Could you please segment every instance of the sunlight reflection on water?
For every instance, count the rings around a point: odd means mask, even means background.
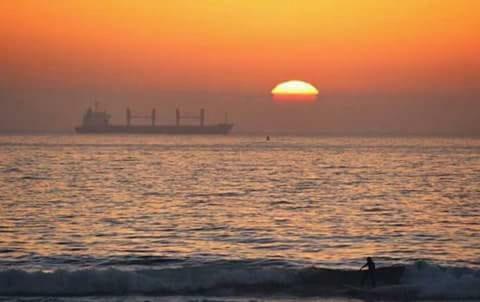
[[[0,229],[2,240],[0,251],[5,266],[11,261],[17,264],[33,265],[37,256],[46,262],[67,255],[74,266],[76,261],[89,266],[88,256],[94,263],[113,256],[158,256],[175,259],[217,260],[222,259],[274,259],[305,265],[357,265],[367,255],[375,255],[379,262],[400,262],[416,259],[429,259],[441,263],[480,266],[479,224],[480,210],[480,139],[278,137],[267,143],[263,137],[247,136],[213,137],[125,136],[53,136],[0,136]]]

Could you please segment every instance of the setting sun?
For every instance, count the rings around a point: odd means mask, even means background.
[[[277,85],[272,89],[272,93],[274,100],[281,101],[315,101],[318,94],[318,90],[314,86],[309,83],[303,81],[295,80],[290,80],[292,81],[283,82]]]

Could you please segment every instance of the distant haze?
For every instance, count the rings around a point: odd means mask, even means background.
[[[125,123],[124,110],[128,106],[135,112],[148,114],[154,106],[157,110],[159,123],[173,123],[176,106],[191,113],[205,107],[209,123],[223,121],[226,111],[237,132],[320,133],[367,133],[480,134],[480,40],[477,35],[480,24],[480,2],[467,0],[381,1],[366,0],[314,1],[303,0],[293,1],[270,0],[260,1],[95,1],[91,0],[49,1],[20,0],[0,2],[0,131],[69,131],[80,123],[83,112],[96,101],[113,115],[112,123]],[[277,83],[292,79],[308,81],[319,89],[318,102],[311,104],[278,104],[271,100],[270,91]]]

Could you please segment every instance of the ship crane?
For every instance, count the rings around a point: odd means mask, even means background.
[[[185,120],[199,120],[201,128],[202,127],[203,127],[205,123],[205,111],[203,108],[201,109],[199,115],[193,115],[187,114],[181,115],[180,111],[181,110],[177,108],[176,111],[176,126],[180,126],[180,123],[182,119]]]
[[[134,115],[130,109],[131,108],[127,108],[126,111],[126,120],[127,126],[131,126],[131,122],[134,118],[135,119],[151,120],[151,125],[154,126],[155,126],[156,120],[156,111],[155,107],[154,110],[153,108],[150,115]]]

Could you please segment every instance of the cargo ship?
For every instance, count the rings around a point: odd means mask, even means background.
[[[224,123],[212,124],[205,124],[205,110],[201,109],[199,115],[181,115],[180,109],[176,109],[176,124],[172,125],[156,125],[156,109],[152,110],[151,115],[134,115],[128,107],[126,110],[126,125],[116,125],[110,124],[111,115],[104,111],[99,111],[97,105],[93,108],[88,108],[83,117],[83,121],[81,126],[75,128],[75,132],[83,134],[167,134],[208,135],[212,134],[221,135],[227,135],[232,129],[234,124],[228,122],[227,114]],[[151,125],[132,125],[132,119],[150,119]],[[181,124],[184,119],[195,120],[199,120],[199,125]]]

